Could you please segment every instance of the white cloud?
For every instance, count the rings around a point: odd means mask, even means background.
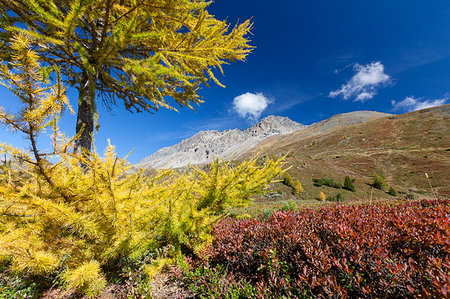
[[[356,101],[365,101],[365,100],[373,98],[373,96],[376,94],[373,92],[364,92],[360,93],[356,98]]]
[[[271,102],[270,100],[261,93],[254,94],[248,92],[234,98],[233,103],[233,108],[241,117],[250,119],[251,121],[255,121],[259,119],[262,113],[267,107]]]
[[[411,96],[412,97],[406,97],[403,101],[397,102],[393,100],[391,103],[393,107],[393,110],[396,111],[401,110],[410,112],[437,106],[443,105],[447,102],[449,98],[445,98],[432,100],[423,100],[420,98],[415,98]]]
[[[353,67],[356,73],[351,79],[338,90],[332,91],[329,93],[329,97],[335,97],[342,96],[345,100],[354,97],[356,101],[364,101],[373,98],[377,93],[377,88],[385,85],[391,82],[390,76],[385,73],[383,64],[378,61],[365,65],[361,65],[356,63]]]

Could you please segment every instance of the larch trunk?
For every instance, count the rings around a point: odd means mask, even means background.
[[[75,141],[75,152],[80,152],[85,151],[86,153],[90,153],[92,145],[92,141],[94,129],[94,121],[95,99],[95,83],[96,85],[95,79],[89,78],[84,80],[80,83],[79,92],[78,112],[77,116],[76,131],[77,135],[82,130],[80,137]]]

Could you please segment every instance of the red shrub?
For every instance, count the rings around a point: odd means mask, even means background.
[[[238,277],[252,283],[261,297],[304,296],[399,297],[431,296],[436,297],[447,297],[450,280],[449,272],[450,268],[449,259],[450,246],[449,231],[450,200],[416,202],[393,206],[338,206],[316,210],[303,210],[299,212],[276,212],[268,219],[235,220],[230,218],[222,220],[214,229],[215,241],[203,252],[203,257],[212,267],[220,265],[230,273],[230,277]]]

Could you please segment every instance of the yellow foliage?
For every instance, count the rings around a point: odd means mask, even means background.
[[[252,217],[250,214],[246,213],[238,215],[234,218],[239,219],[251,219]]]
[[[153,278],[164,268],[175,263],[176,260],[173,258],[158,258],[151,263],[151,264],[146,266],[145,268],[145,272],[150,280]]]
[[[78,291],[83,293],[91,297],[99,293],[103,290],[106,285],[106,279],[103,277],[99,262],[95,261],[90,261],[84,263],[75,269],[67,272],[63,276],[63,280],[67,285],[68,289]]]
[[[12,269],[19,272],[22,272],[33,275],[45,274],[50,273],[55,270],[59,262],[59,258],[50,252],[41,250],[36,251],[28,250],[23,254],[13,259]]]
[[[234,61],[243,61],[253,48],[250,44],[249,36],[252,26],[250,19],[231,27],[227,21],[218,20],[206,10],[212,2],[205,0],[181,0],[173,1],[151,0],[129,1],[116,0],[102,1],[62,1],[50,0],[44,1],[26,0],[20,1],[0,0],[4,15],[9,22],[16,22],[25,26],[3,26],[0,40],[12,33],[23,33],[37,41],[41,47],[38,53],[42,59],[52,65],[58,65],[79,88],[84,88],[80,83],[85,77],[96,78],[97,88],[105,94],[103,100],[110,104],[115,104],[117,98],[122,99],[127,110],[156,111],[161,107],[176,110],[176,106],[166,100],[170,97],[181,106],[191,107],[202,102],[198,94],[200,84],[210,80],[221,85],[212,70],[224,71],[222,66]],[[115,74],[111,69],[120,70],[120,75]],[[37,53],[32,53],[35,62],[37,57]]]
[[[299,194],[304,191],[304,190],[301,184],[298,180],[296,180],[293,187],[293,193],[295,194]]]
[[[324,192],[322,190],[319,195],[320,200],[322,201],[326,201],[326,196]]]
[[[39,73],[34,54],[27,45],[27,37],[19,36],[14,39],[17,44],[17,67],[12,70],[1,68],[0,75],[3,84],[12,90],[22,101],[23,107],[16,115],[0,110],[0,122],[9,128],[24,133],[31,142],[31,151],[18,149],[6,144],[0,144],[0,152],[9,158],[0,172],[0,260],[11,260],[14,270],[31,274],[51,274],[63,261],[66,268],[63,279],[68,288],[80,291],[92,297],[106,285],[101,268],[123,256],[138,258],[147,251],[162,248],[170,243],[174,248],[172,256],[184,250],[196,253],[211,240],[211,226],[226,215],[228,208],[249,203],[252,195],[263,191],[270,181],[284,172],[282,157],[276,160],[255,158],[233,165],[229,162],[214,161],[205,171],[197,167],[185,170],[181,175],[171,170],[161,171],[150,177],[145,177],[142,170],[130,174],[126,161],[117,157],[113,146],[109,145],[102,158],[94,149],[90,156],[73,153],[74,139],[65,137],[58,129],[58,120],[68,103],[59,79],[55,86],[47,86]],[[53,148],[51,152],[40,152],[36,146],[39,133],[51,126],[53,132]]]

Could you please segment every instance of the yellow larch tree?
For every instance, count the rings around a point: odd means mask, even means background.
[[[75,137],[69,138],[63,135],[58,128],[58,121],[64,110],[71,110],[57,69],[56,83],[52,85],[45,81],[38,61],[39,57],[29,46],[30,40],[26,35],[16,35],[12,43],[13,68],[6,64],[0,66],[0,82],[14,93],[21,101],[21,109],[15,114],[0,109],[0,122],[11,130],[23,133],[29,139],[31,148],[27,150],[15,148],[5,143],[0,144],[0,155],[6,155],[8,162],[0,170],[0,264],[7,265],[21,275],[46,276],[56,275],[56,271],[64,271],[56,278],[68,288],[92,296],[100,292],[107,282],[104,273],[105,266],[118,261],[120,257],[138,258],[147,252],[170,245],[173,249],[172,256],[188,253],[195,254],[211,240],[211,229],[213,224],[226,215],[228,207],[248,204],[252,195],[262,191],[272,179],[283,173],[281,159],[260,161],[256,158],[233,165],[216,161],[206,169],[192,168],[180,174],[173,171],[161,171],[150,177],[144,176],[142,171],[127,173],[128,167],[124,159],[118,159],[111,144],[102,158],[94,149],[89,156],[73,152]],[[50,152],[40,152],[37,143],[43,132],[52,132],[53,148]]]

